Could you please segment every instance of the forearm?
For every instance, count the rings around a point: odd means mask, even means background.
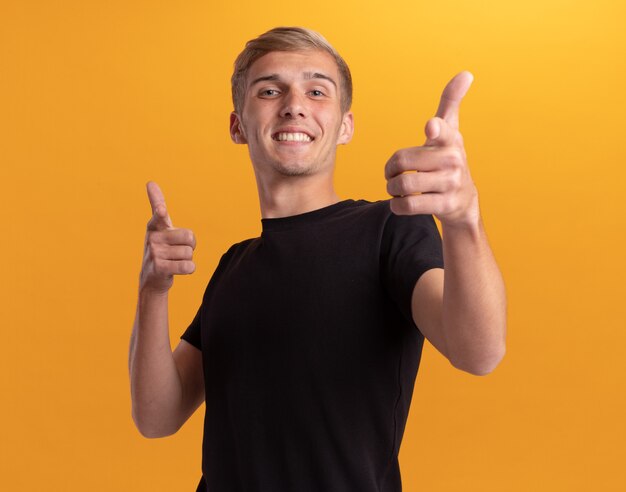
[[[506,295],[503,279],[488,242],[480,216],[475,224],[461,227],[448,227],[442,222],[444,265],[444,285],[442,319],[442,324],[448,349],[450,361],[458,368],[476,374],[485,374],[493,370],[503,357],[505,350],[506,322]]]
[[[140,432],[147,437],[160,437],[172,434],[178,430],[180,406],[182,399],[182,387],[180,377],[173,357],[169,338],[168,317],[168,294],[144,290],[140,290],[138,298],[137,308],[129,352],[129,365],[133,418]]]

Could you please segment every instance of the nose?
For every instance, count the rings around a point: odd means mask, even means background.
[[[302,96],[295,91],[289,91],[285,96],[283,100],[284,103],[280,111],[280,116],[286,118],[304,118],[306,115],[306,111],[305,104],[302,98]]]

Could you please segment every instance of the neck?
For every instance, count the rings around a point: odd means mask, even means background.
[[[328,206],[341,201],[334,191],[332,169],[330,172],[304,176],[282,176],[271,179],[261,179],[257,174],[257,184],[262,218],[278,218],[301,214]]]

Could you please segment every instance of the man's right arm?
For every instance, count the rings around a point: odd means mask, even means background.
[[[204,401],[204,386],[201,351],[183,339],[172,353],[169,337],[168,314],[168,292],[173,282],[173,274],[192,274],[196,267],[191,260],[196,241],[191,230],[174,228],[168,215],[162,193],[155,182],[147,185],[153,215],[147,227],[144,257],[141,273],[137,307],[129,351],[129,366],[133,419],[139,431],[146,437],[163,437],[175,433]]]

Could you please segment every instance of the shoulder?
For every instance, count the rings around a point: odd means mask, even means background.
[[[390,206],[390,199],[372,201],[361,199],[352,201],[351,206],[343,210],[342,221],[348,224],[350,228],[355,227],[363,233],[367,230],[369,235],[373,234],[377,236],[377,241],[381,248],[380,252],[384,254],[422,241],[427,238],[431,241],[441,241],[441,234],[432,214],[397,215],[392,212]]]
[[[413,230],[416,228],[426,229],[431,231],[437,230],[437,226],[432,214],[398,215],[393,213],[389,207],[389,200],[386,201],[388,210],[386,216],[386,228],[409,228]]]
[[[376,224],[381,230],[391,213],[391,210],[389,204],[389,200],[378,200],[372,201],[364,199],[351,200],[350,206],[341,211],[343,218],[353,221],[362,221],[371,224]]]
[[[384,250],[395,249],[399,249],[426,241],[435,244],[441,244],[441,234],[433,215],[429,214],[403,215],[396,215],[389,209],[384,222],[381,241]]]
[[[223,255],[223,257],[228,258],[233,256],[243,251],[251,245],[260,238],[249,238],[235,243],[231,245],[227,251]]]
[[[432,214],[401,215],[397,215],[392,212],[390,206],[390,199],[371,201],[363,199],[354,200],[353,213],[356,213],[378,218],[383,224],[386,229],[403,228],[409,228],[413,229],[419,227],[431,230],[438,228]]]
[[[257,242],[259,238],[248,238],[232,244],[222,256],[219,263],[219,267],[223,268],[233,261],[245,254],[245,252]]]

